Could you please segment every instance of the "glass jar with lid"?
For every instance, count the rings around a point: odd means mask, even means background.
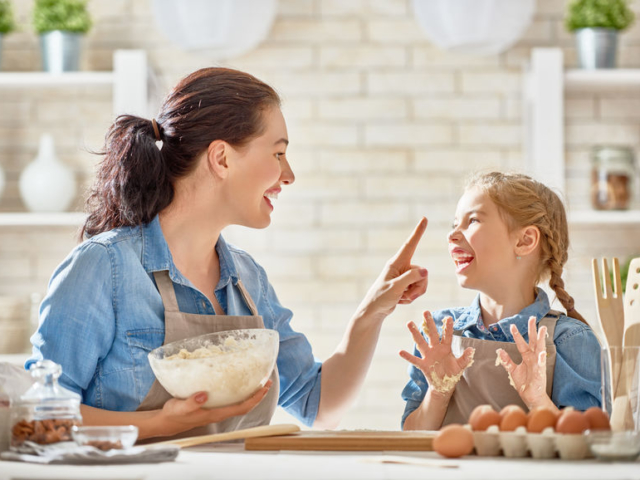
[[[616,146],[599,146],[592,149],[591,190],[591,200],[593,208],[599,210],[623,210],[628,209],[631,201],[635,176],[635,159],[632,147]]]
[[[71,427],[82,424],[80,409],[81,399],[79,395],[66,389],[59,385],[58,380],[62,372],[60,365],[48,360],[42,360],[31,366],[30,372],[35,381],[33,385],[13,406],[11,416],[11,450],[21,451],[28,442],[44,445],[65,441],[72,441]]]

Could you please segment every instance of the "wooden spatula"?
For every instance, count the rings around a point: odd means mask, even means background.
[[[151,447],[159,445],[177,445],[182,448],[205,444],[235,440],[258,437],[284,435],[300,431],[299,426],[292,424],[277,424],[275,425],[268,425],[222,433],[190,437],[154,443],[146,445]]]
[[[616,397],[620,368],[622,361],[622,344],[624,324],[624,312],[621,281],[619,269],[619,263],[617,258],[613,258],[613,272],[615,291],[614,293],[606,259],[602,258],[602,283],[596,259],[592,259],[592,269],[596,302],[598,313],[599,327],[602,336],[600,344],[608,347],[609,363],[609,377],[611,381],[609,386],[612,397]],[[602,285],[604,283],[604,291]]]
[[[635,258],[630,263],[625,292],[624,311],[625,318],[623,340],[624,347],[640,347],[640,258]]]

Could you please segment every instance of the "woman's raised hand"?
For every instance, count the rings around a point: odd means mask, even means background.
[[[398,304],[409,304],[426,292],[428,280],[427,275],[427,270],[411,263],[412,257],[427,226],[427,219],[423,217],[415,228],[413,232],[399,250],[386,264],[381,273],[367,293],[358,310],[364,314],[369,314],[381,320],[385,318],[392,313]]]
[[[400,352],[400,356],[422,371],[431,390],[443,395],[452,395],[455,387],[465,370],[473,363],[475,349],[468,347],[459,358],[455,358],[451,348],[453,336],[453,320],[450,316],[444,319],[442,338],[440,338],[436,325],[430,312],[425,310],[423,328],[429,340],[428,344],[413,321],[407,324],[418,350],[423,358],[417,357],[403,350]]]
[[[510,330],[514,338],[516,346],[522,357],[522,361],[519,365],[515,364],[507,352],[501,349],[497,349],[498,361],[504,367],[508,374],[512,385],[518,392],[524,403],[530,408],[541,406],[548,403],[549,398],[546,392],[546,355],[545,337],[548,331],[544,325],[537,331],[536,326],[536,317],[529,317],[528,328],[529,344],[525,341],[515,325],[511,325]]]
[[[272,384],[270,379],[264,386],[248,399],[240,403],[224,407],[203,410],[202,406],[207,400],[207,395],[204,391],[197,393],[184,400],[174,398],[167,401],[160,412],[158,431],[162,430],[162,436],[168,436],[173,435],[201,426],[222,421],[234,416],[243,415],[252,410],[266,395]]]

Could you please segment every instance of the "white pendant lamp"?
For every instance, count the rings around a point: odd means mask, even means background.
[[[192,51],[199,51],[217,60],[239,56],[257,46],[267,37],[277,13],[278,0],[153,0],[153,11],[159,29],[175,44],[185,50]]]
[[[510,47],[524,34],[532,19],[535,12],[535,0],[413,0],[413,8],[418,22],[429,39],[440,48],[470,55],[492,55],[502,52]]]

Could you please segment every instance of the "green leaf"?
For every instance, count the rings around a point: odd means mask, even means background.
[[[605,28],[619,30],[623,30],[627,28],[634,22],[635,16],[634,12],[630,9],[626,0],[574,0],[569,4],[565,21],[565,26],[569,31],[573,31],[583,28]]]
[[[9,0],[0,0],[0,33],[5,34],[15,30],[15,25],[13,17],[13,13],[11,4]]]
[[[33,24],[36,32],[42,34],[50,31],[59,30],[77,33],[87,33],[90,29],[92,25],[91,19],[86,6],[87,0],[35,0],[35,5],[33,13]]]

